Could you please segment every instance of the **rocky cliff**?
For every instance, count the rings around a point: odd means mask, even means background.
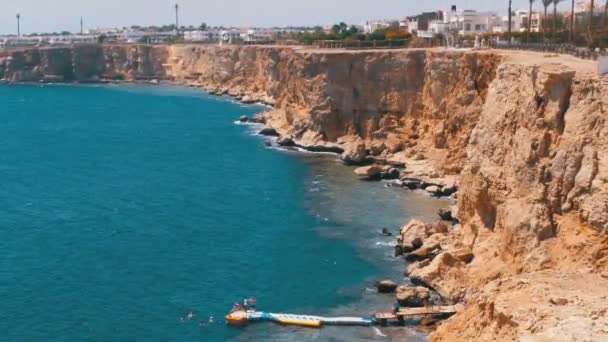
[[[446,322],[431,337],[436,340],[511,340],[526,337],[554,340],[595,340],[608,337],[608,234],[608,125],[606,121],[608,82],[588,72],[592,67],[573,60],[537,54],[419,50],[385,52],[317,51],[276,48],[213,48],[172,47],[170,76],[214,91],[274,104],[274,109],[265,115],[266,123],[304,146],[332,145],[345,150],[361,150],[379,159],[402,161],[412,168],[423,160],[432,166],[415,175],[432,178],[454,174],[459,182],[458,213],[461,222],[446,235],[436,234],[428,239],[441,246],[439,256],[409,266],[412,279],[431,287],[447,299],[466,303],[465,310]]]
[[[9,52],[0,57],[0,79],[12,82],[36,82],[40,81],[55,82],[97,82],[102,80],[115,81],[129,81],[166,78],[163,64],[166,60],[167,49],[163,47],[158,47],[142,45],[78,45],[73,47],[57,48],[24,49]]]
[[[511,340],[525,337],[563,340],[607,338],[608,334],[608,179],[608,81],[589,73],[590,65],[571,59],[533,54],[431,50],[367,51],[357,52],[273,47],[127,46],[93,46],[74,49],[31,50],[17,53],[0,64],[0,78],[16,81],[41,79],[50,75],[61,75],[65,80],[128,79],[156,78],[201,87],[211,92],[236,96],[245,102],[261,101],[275,106],[263,116],[267,124],[302,146],[327,146],[350,153],[367,154],[379,160],[406,164],[406,172],[429,179],[453,179],[459,184],[458,209],[460,224],[443,233],[426,237],[440,248],[438,256],[410,265],[408,271],[413,280],[432,288],[448,300],[463,302],[466,309],[446,322],[431,337],[436,340]]]

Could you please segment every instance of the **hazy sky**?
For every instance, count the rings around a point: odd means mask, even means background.
[[[0,34],[14,33],[16,29],[16,12],[21,13],[22,33],[62,31],[78,31],[80,15],[84,17],[85,28],[110,27],[118,27],[134,25],[170,24],[174,21],[172,6],[177,2],[181,8],[181,25],[199,25],[202,21],[211,25],[240,26],[322,25],[342,21],[355,24],[363,24],[366,19],[398,18],[424,11],[447,8],[452,4],[462,7],[484,10],[495,10],[505,14],[507,0],[334,0],[301,0],[295,1],[279,0],[85,0],[0,0]],[[527,8],[528,0],[513,0],[514,8]],[[562,6],[567,7],[566,1]]]

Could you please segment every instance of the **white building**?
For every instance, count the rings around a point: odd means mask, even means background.
[[[148,43],[150,44],[167,42],[177,37],[177,31],[155,31],[155,32],[135,30],[126,30],[121,35],[118,40],[123,41],[129,43]]]
[[[394,21],[388,20],[373,20],[371,21],[367,21],[364,26],[364,33],[369,34],[373,33],[378,30],[390,27]]]
[[[95,35],[61,35],[57,36],[53,36],[47,37],[44,39],[47,40],[50,45],[60,45],[83,44],[90,44],[98,42],[99,36]]]
[[[474,35],[478,35],[486,33],[493,32],[495,27],[501,24],[501,19],[496,12],[478,12],[474,10],[469,10],[457,11],[454,6],[451,11],[445,13],[444,19],[444,23],[448,24],[450,30],[456,30],[460,36]]]
[[[528,10],[518,10],[513,13],[511,20],[511,26],[512,32],[526,32],[528,25]],[[540,32],[541,30],[542,18],[540,13],[536,12],[532,12],[531,32]],[[508,16],[501,16],[499,24],[494,27],[493,32],[499,33],[503,33],[508,32]]]
[[[222,44],[227,44],[225,43],[231,44],[241,39],[241,34],[242,34],[241,30],[235,29],[230,29],[228,30],[224,30],[220,31],[219,40],[221,45]]]
[[[206,42],[211,41],[209,31],[193,30],[195,31],[184,31],[183,34],[183,38],[185,41],[196,42]]]
[[[276,33],[272,30],[258,29],[249,29],[246,33],[242,34],[241,35],[241,39],[242,39],[246,42],[252,43],[259,42],[267,42],[272,40],[273,38],[273,34]]]
[[[38,46],[44,43],[43,39],[40,37],[23,37],[10,36],[6,37],[0,37],[0,47],[6,47],[27,46]]]

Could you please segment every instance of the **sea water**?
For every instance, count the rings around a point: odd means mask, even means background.
[[[370,339],[387,340],[374,329],[330,327],[317,330],[262,324],[240,329],[224,326],[223,317],[235,302],[256,296],[259,310],[320,315],[366,315],[389,308],[393,298],[373,293],[373,282],[387,277],[402,282],[403,260],[392,258],[394,238],[380,236],[383,226],[397,232],[398,226],[413,217],[433,220],[436,210],[448,204],[423,194],[390,187],[384,182],[361,182],[333,156],[270,149],[253,127],[233,123],[242,115],[252,115],[264,109],[259,106],[244,106],[223,98],[212,97],[196,90],[173,87],[0,85],[0,341],[133,341],[318,340],[349,341]],[[410,327],[392,331],[392,336],[417,340],[425,338]]]

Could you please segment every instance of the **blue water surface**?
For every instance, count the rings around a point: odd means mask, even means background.
[[[267,147],[249,126],[235,125],[236,118],[263,110],[258,106],[245,106],[193,90],[171,87],[117,86],[10,86],[0,86],[0,336],[2,341],[209,341],[242,340],[363,340],[379,336],[367,328],[311,330],[263,325],[240,329],[225,327],[222,316],[243,296],[255,296],[261,309],[312,314],[368,314],[377,308],[387,307],[392,299],[378,296],[367,289],[374,279],[388,277],[400,280],[403,262],[391,257],[391,239],[378,236],[383,225],[395,229],[412,216],[431,217],[440,203],[423,195],[385,187],[380,183],[356,182],[350,169],[338,164],[334,157],[279,151]],[[180,320],[191,310],[197,314],[192,320]],[[213,315],[216,323],[199,327]]]

